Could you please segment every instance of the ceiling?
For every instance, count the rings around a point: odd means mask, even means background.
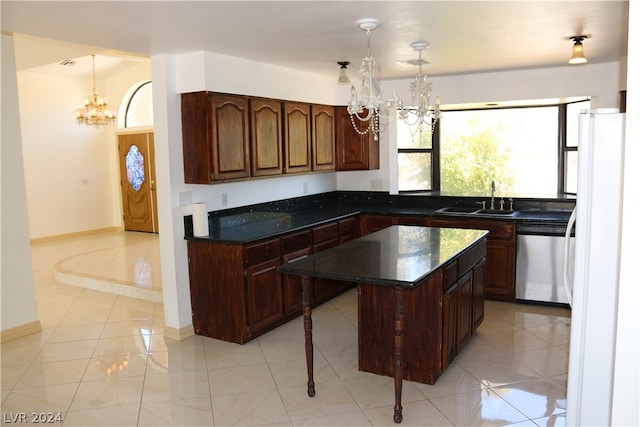
[[[209,51],[336,77],[338,73],[337,61],[351,61],[350,73],[353,78],[366,49],[366,32],[358,28],[357,21],[363,18],[378,18],[382,23],[371,35],[372,52],[381,66],[383,79],[406,78],[416,73],[416,67],[398,64],[398,60],[418,59],[410,44],[425,39],[431,45],[422,56],[430,63],[423,69],[430,75],[447,75],[542,67],[567,66],[572,44],[568,37],[587,33],[591,37],[582,43],[590,63],[618,61],[627,51],[628,1],[452,1],[89,1],[4,1],[0,3],[2,31],[27,35],[16,48],[18,69],[41,67],[61,73],[87,74],[91,72],[90,53],[99,54],[96,64],[98,72],[113,72],[127,62],[145,60],[152,55],[162,53],[178,54],[195,51]],[[76,59],[81,67],[62,67],[57,64],[66,59]]]

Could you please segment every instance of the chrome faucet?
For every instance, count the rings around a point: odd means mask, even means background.
[[[495,180],[492,180],[491,185],[491,194],[490,209],[493,210],[495,209]]]

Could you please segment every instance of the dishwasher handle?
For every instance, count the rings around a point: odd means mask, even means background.
[[[572,230],[575,224],[576,216],[576,209],[574,208],[570,216],[565,233],[564,250],[564,283],[568,301],[570,306],[572,305],[572,301],[573,285],[569,276],[569,263],[570,241]]]

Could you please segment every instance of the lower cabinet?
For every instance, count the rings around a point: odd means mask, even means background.
[[[515,266],[516,244],[516,223],[510,221],[471,219],[471,220],[451,218],[431,217],[430,226],[435,227],[468,228],[489,230],[487,241],[486,271],[484,291],[487,299],[515,302]]]
[[[404,379],[429,384],[433,384],[464,346],[484,317],[484,301],[483,294],[485,255],[488,248],[484,240],[470,248],[426,278],[420,285],[403,291],[405,326],[404,334],[405,360]],[[394,337],[395,318],[394,310],[389,308],[395,303],[395,288],[360,284],[358,288],[358,330],[359,348],[358,353],[360,370],[393,377],[394,370],[393,361]]]
[[[188,252],[193,325],[196,334],[236,343],[243,344],[301,314],[302,310],[302,292],[301,277],[280,274],[278,270],[280,265],[327,248],[357,236],[353,231],[358,229],[356,216],[320,226],[244,245],[194,240],[188,241]],[[332,281],[314,283],[313,305],[320,304],[347,290],[352,284]]]

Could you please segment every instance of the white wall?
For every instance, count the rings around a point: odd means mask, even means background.
[[[35,296],[27,220],[25,215],[26,207],[25,186],[20,134],[18,100],[13,41],[12,37],[3,33],[1,37],[1,114],[0,118],[1,140],[1,149],[0,153],[1,167],[0,181],[1,185],[1,218],[0,275],[1,303],[0,331],[39,321],[35,303]]]
[[[92,88],[92,79],[80,79],[26,70],[18,72],[18,86],[20,107],[28,213],[31,239],[47,237],[122,226],[122,215],[115,127],[98,129],[76,125],[74,111],[82,105],[82,101]],[[109,95],[110,109],[117,110],[122,98],[134,82],[151,79],[150,64],[140,63],[104,82],[97,81],[97,92],[101,95]]]

